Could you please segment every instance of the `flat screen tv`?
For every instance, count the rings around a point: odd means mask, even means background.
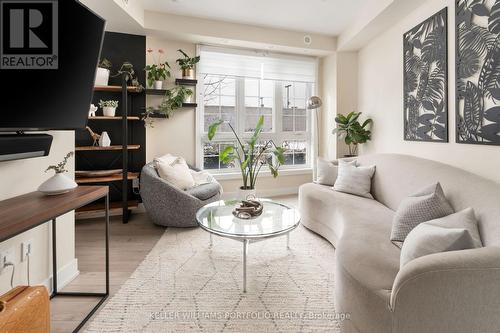
[[[103,40],[105,23],[103,19],[75,0],[17,1],[0,0],[1,29],[0,58],[0,131],[71,130],[85,128],[87,121],[89,108],[92,98],[95,76]]]

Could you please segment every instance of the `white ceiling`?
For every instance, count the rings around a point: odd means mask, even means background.
[[[144,6],[145,10],[224,21],[297,31],[333,35],[339,35],[359,13],[365,5],[374,0],[144,0]]]

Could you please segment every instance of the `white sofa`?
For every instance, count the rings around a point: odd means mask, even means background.
[[[404,155],[380,154],[361,156],[357,159],[360,165],[376,165],[376,170],[372,183],[373,200],[333,191],[329,186],[306,184],[299,189],[299,202],[303,225],[329,240],[335,248],[335,310],[339,313],[350,313],[350,319],[343,322],[343,332],[402,332],[406,333],[481,332],[500,332],[500,185],[457,168],[432,161]],[[456,211],[472,206],[475,210],[484,248],[440,253],[417,258],[399,270],[400,249],[389,241],[394,212],[404,197],[436,181],[440,181],[448,199]]]

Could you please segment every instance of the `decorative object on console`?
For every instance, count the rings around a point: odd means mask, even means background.
[[[446,198],[439,181],[409,196],[402,201],[394,215],[390,239],[396,246],[400,247],[401,243],[404,242],[407,236],[415,227],[421,223],[432,220],[444,217],[454,213],[454,210]]]
[[[181,49],[178,49],[178,53],[179,51],[183,56],[183,58],[180,58],[176,60],[176,61],[181,68],[182,72],[182,78],[185,79],[195,79],[195,75],[194,68],[196,64],[200,61],[200,56],[190,57]]]
[[[467,208],[465,210],[437,219],[422,223],[415,227],[407,236],[402,246],[400,264],[401,269],[406,264],[412,260],[430,254],[448,251],[455,251],[483,247],[479,233],[478,224],[472,208]]]
[[[448,72],[447,65],[447,8],[445,8],[404,34],[403,40],[404,67],[404,140],[411,141],[448,142],[448,114],[447,91]]]
[[[109,82],[110,71],[112,67],[112,64],[108,59],[104,58],[99,62],[96,74],[95,85],[98,85],[107,86]]]
[[[150,48],[147,49],[147,54],[151,54],[154,63],[152,65],[148,65],[144,68],[147,72],[147,83],[149,87],[153,87],[154,89],[161,90],[163,86],[163,80],[165,80],[171,76],[170,69],[171,68],[167,61],[161,62],[161,57],[164,53],[164,49],[159,49],[157,58],[152,54],[153,50]]]
[[[98,106],[97,108],[94,104],[91,104],[89,110],[89,117],[95,117],[96,115],[96,111],[98,110]]]
[[[373,123],[372,119],[366,119],[361,125],[358,120],[362,113],[352,112],[345,116],[339,113],[335,119],[338,128],[333,129],[332,134],[337,134],[339,140],[343,139],[348,148],[349,154],[343,157],[352,157],[357,156],[358,150],[358,145],[365,143],[371,139],[371,127]]]
[[[103,110],[103,115],[109,117],[114,117],[116,112],[116,108],[118,107],[119,103],[118,101],[112,100],[105,100],[107,101],[100,100],[99,105]]]
[[[107,132],[105,131],[103,131],[102,134],[101,134],[98,142],[100,147],[109,147],[111,144],[111,140]]]
[[[56,174],[44,182],[39,186],[38,191],[39,191],[47,195],[56,195],[68,192],[72,190],[78,186],[76,182],[64,175],[64,173],[68,172],[66,169],[66,165],[69,159],[69,158],[73,156],[73,152],[69,152],[64,158],[61,162],[56,165],[51,165],[47,168],[45,172],[47,172],[50,170],[54,170]]]
[[[260,116],[253,134],[247,142],[243,144],[241,139],[236,133],[230,122],[219,120],[210,125],[208,131],[208,138],[211,142],[215,137],[216,133],[220,125],[224,123],[228,125],[235,137],[238,144],[237,146],[228,146],[219,154],[219,160],[226,165],[232,164],[237,160],[242,174],[243,186],[239,188],[243,191],[250,191],[254,192],[257,179],[262,166],[267,164],[273,177],[277,177],[280,166],[284,164],[284,148],[276,146],[274,142],[271,140],[260,143],[260,135],[263,129],[264,121],[264,116]]]
[[[333,188],[336,192],[341,192],[372,199],[371,190],[371,183],[376,167],[374,166],[358,167],[355,160],[347,162],[348,161],[339,160],[338,175]]]
[[[458,0],[456,7],[456,43],[457,47],[456,60],[456,138],[457,143],[500,145],[500,94],[500,0],[470,1]]]

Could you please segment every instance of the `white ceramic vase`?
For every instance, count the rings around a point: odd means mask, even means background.
[[[103,107],[103,115],[109,117],[114,117],[116,112],[116,107]]]
[[[154,89],[159,90],[161,90],[163,87],[163,81],[159,80],[158,81],[154,81]]]
[[[63,173],[56,173],[56,174],[43,183],[39,186],[38,191],[39,191],[47,195],[56,195],[66,193],[72,190],[78,186],[77,183],[68,177]]]
[[[246,200],[253,197],[256,198],[257,198],[256,191],[256,189],[243,189],[240,187],[238,191],[237,198],[237,200]]]
[[[107,132],[105,131],[103,131],[100,137],[99,142],[99,146],[102,147],[109,147],[111,145],[111,141],[109,136]]]
[[[107,86],[109,81],[110,70],[109,69],[101,68],[97,68],[95,83],[96,86],[102,85],[103,86]]]

